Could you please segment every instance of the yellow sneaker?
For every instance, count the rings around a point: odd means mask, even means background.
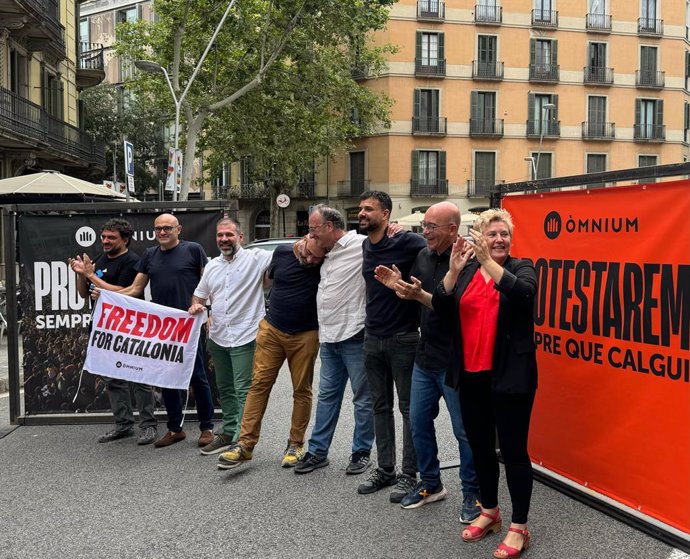
[[[218,461],[218,469],[232,469],[252,459],[252,451],[245,448],[238,444],[226,451],[220,454]]]
[[[305,453],[304,445],[298,445],[288,444],[284,454],[284,456],[281,464],[283,468],[294,467],[299,460],[299,459],[303,457]]]

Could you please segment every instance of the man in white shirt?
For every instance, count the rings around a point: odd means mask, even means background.
[[[211,304],[211,315],[207,348],[213,360],[223,416],[222,432],[215,435],[212,441],[199,451],[206,455],[220,453],[229,447],[238,437],[246,396],[252,382],[252,366],[259,323],[265,316],[265,306],[263,290],[266,283],[265,274],[271,262],[272,252],[263,250],[246,250],[241,247],[243,236],[239,223],[231,218],[223,218],[217,224],[216,242],[222,254],[209,262],[192,298],[191,314],[201,313],[209,299]]]
[[[350,461],[346,469],[346,474],[361,474],[370,466],[370,454],[374,439],[374,424],[368,385],[364,369],[363,350],[365,314],[365,286],[362,274],[362,243],[366,237],[351,231],[346,232],[344,219],[338,211],[320,203],[315,207],[309,218],[309,234],[327,253],[320,271],[321,275],[317,295],[321,368],[319,389],[314,427],[308,445],[308,451],[295,466],[295,474],[305,474],[329,464],[328,454],[339,416],[345,388],[349,378],[352,387],[355,424]]]

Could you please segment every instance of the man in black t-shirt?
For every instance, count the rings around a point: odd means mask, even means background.
[[[137,273],[135,268],[140,258],[128,248],[133,232],[128,222],[119,218],[112,218],[103,225],[100,235],[103,252],[92,263],[87,255],[70,260],[70,265],[77,274],[77,289],[82,298],[88,298],[94,286],[94,281],[98,281],[98,288],[113,291],[119,291],[131,284]],[[106,378],[109,399],[115,422],[115,428],[100,436],[97,441],[103,443],[134,435],[133,426],[135,422],[131,402],[130,387],[133,391],[139,412],[140,432],[137,442],[142,445],[154,442],[157,432],[157,421],[154,415],[153,393],[150,386],[120,379]]]
[[[231,469],[251,459],[254,448],[258,441],[262,421],[271,391],[283,362],[287,359],[293,387],[293,407],[289,437],[282,461],[282,467],[293,467],[304,453],[304,438],[311,414],[312,402],[312,386],[314,366],[319,347],[316,295],[320,277],[319,266],[323,260],[325,253],[312,238],[299,245],[304,251],[293,254],[292,246],[277,246],[266,275],[273,281],[267,315],[259,324],[254,357],[252,383],[246,399],[238,443],[220,455],[218,465],[219,469]]]
[[[378,465],[367,480],[358,487],[359,494],[369,494],[395,484],[390,496],[390,502],[398,503],[416,487],[417,460],[412,439],[409,416],[411,381],[416,348],[419,340],[419,311],[415,302],[402,300],[392,291],[375,279],[374,269],[380,265],[391,267],[395,264],[405,280],[409,281],[410,270],[419,252],[427,245],[422,236],[409,232],[390,237],[386,234],[392,208],[392,202],[387,192],[369,191],[360,195],[359,229],[368,236],[363,243],[363,263],[362,272],[366,285],[366,313],[364,351],[364,362],[373,407]],[[393,393],[395,387],[403,425],[402,472],[397,476],[396,467],[395,423],[393,413],[394,400]]]
[[[138,273],[130,286],[122,290],[123,294],[138,297],[142,295],[150,281],[152,302],[181,310],[188,310],[195,289],[198,284],[207,261],[206,255],[202,247],[197,243],[180,239],[181,225],[173,214],[161,214],[154,220],[154,230],[159,246],[147,248],[136,267]],[[200,338],[190,384],[194,392],[201,434],[198,440],[198,446],[203,447],[213,441],[213,415],[214,409],[205,366],[206,358],[204,346]],[[186,439],[186,434],[182,429],[184,418],[184,404],[181,390],[163,388],[162,393],[168,417],[167,426],[168,432],[153,444],[157,447],[164,447]]]

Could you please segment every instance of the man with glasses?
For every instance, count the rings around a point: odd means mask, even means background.
[[[349,378],[353,395],[355,425],[352,444],[352,454],[345,474],[359,474],[365,472],[370,465],[370,454],[374,439],[374,428],[370,397],[364,369],[363,352],[365,309],[365,284],[361,274],[362,264],[362,243],[366,237],[354,231],[346,231],[343,217],[338,211],[323,204],[318,204],[309,216],[309,236],[327,253],[321,268],[316,302],[318,318],[321,366],[320,371],[320,381],[314,425],[308,445],[308,450],[295,467],[295,474],[306,474],[329,464],[328,453],[335,431],[340,413],[345,388]]]
[[[186,311],[190,305],[194,291],[200,280],[207,260],[204,250],[198,243],[179,239],[182,228],[175,216],[170,214],[161,214],[154,220],[154,232],[159,246],[147,248],[136,267],[138,272],[131,286],[120,291],[120,293],[137,297],[141,296],[150,281],[152,301],[158,304]],[[195,397],[201,434],[198,440],[198,447],[204,447],[213,441],[213,403],[206,372],[206,354],[202,338],[200,338],[194,368],[190,382]],[[187,434],[182,430],[184,417],[184,403],[181,390],[162,388],[162,394],[168,417],[167,426],[168,432],[153,444],[157,447],[165,447],[185,439]]]
[[[434,421],[439,412],[439,400],[443,396],[450,416],[452,428],[459,446],[460,462],[459,474],[463,493],[463,502],[460,512],[460,522],[470,524],[479,514],[479,490],[472,453],[463,425],[458,392],[445,384],[445,371],[448,365],[448,351],[452,329],[445,317],[433,311],[431,304],[432,292],[448,271],[451,249],[457,239],[460,216],[458,208],[450,202],[441,202],[430,207],[426,212],[421,226],[428,245],[418,255],[410,273],[410,283],[403,280],[396,266],[390,267],[380,266],[375,270],[376,278],[382,283],[396,292],[399,297],[421,303],[421,336],[417,348],[411,383],[410,421],[421,481],[401,502],[403,508],[417,508],[429,503],[446,499],[447,491],[441,483],[440,469]]]

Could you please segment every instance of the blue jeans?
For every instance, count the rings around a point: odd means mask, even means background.
[[[334,435],[341,408],[345,388],[349,377],[353,394],[354,415],[355,423],[352,445],[352,452],[370,452],[374,441],[374,422],[368,384],[364,369],[363,340],[363,331],[348,339],[333,343],[321,343],[320,348],[321,367],[320,372],[320,381],[314,427],[308,445],[309,452],[315,455],[327,456]]]
[[[434,422],[439,413],[439,400],[443,397],[449,412],[453,431],[459,446],[460,464],[459,474],[463,493],[479,494],[479,489],[472,452],[463,425],[458,392],[445,384],[445,370],[432,371],[421,368],[415,363],[413,370],[411,385],[410,420],[413,440],[417,456],[417,462],[421,479],[431,485],[438,485],[440,481],[440,472],[437,443]]]
[[[397,394],[399,411],[402,417],[402,473],[416,479],[417,469],[417,460],[411,434],[409,414],[410,402],[411,380],[416,350],[419,339],[418,331],[385,337],[381,337],[366,333],[364,346],[365,364],[374,413],[378,464],[382,469],[394,468],[396,464],[396,437],[393,411],[394,405],[394,387]]]
[[[199,427],[201,431],[213,429],[213,418],[214,408],[205,365],[206,357],[205,347],[201,338],[198,344],[194,367],[190,382],[195,397],[199,423]],[[180,432],[184,421],[183,410],[184,402],[181,390],[162,388],[162,395],[168,416],[167,427],[169,431]]]

